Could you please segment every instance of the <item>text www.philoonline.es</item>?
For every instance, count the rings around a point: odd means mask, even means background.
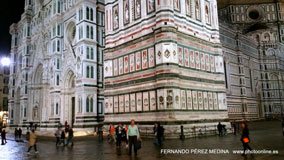
[[[213,149],[202,149],[194,148],[192,149],[161,149],[160,152],[162,154],[275,154],[279,154],[278,150],[269,150],[265,149],[257,150],[246,151],[245,153],[244,152],[243,150],[237,150],[221,149],[217,148]]]

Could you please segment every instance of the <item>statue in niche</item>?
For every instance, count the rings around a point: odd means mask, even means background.
[[[113,7],[113,29],[117,29],[119,26],[119,18],[118,9],[118,5],[117,5]]]
[[[129,0],[124,0],[124,12],[125,10],[124,17],[124,24],[128,24],[129,22],[129,18],[130,20],[129,15]]]
[[[135,3],[135,19],[137,19],[141,17],[141,0],[136,0]]]

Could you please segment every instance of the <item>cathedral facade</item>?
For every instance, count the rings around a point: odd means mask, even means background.
[[[63,124],[66,122],[73,127],[80,128],[92,128],[97,124],[103,120],[103,97],[102,93],[103,81],[103,54],[102,54],[104,42],[104,1],[72,0],[25,0],[25,9],[20,21],[16,24],[11,25],[10,30],[12,37],[11,58],[13,62],[11,66],[9,107],[10,119],[11,125],[24,125],[30,122],[36,123],[42,128],[55,128],[59,123]]]
[[[284,1],[281,0],[277,1],[270,0],[260,1],[236,1],[220,0],[219,7],[219,14],[221,41],[223,48],[226,72],[226,82],[229,118],[232,120],[246,119],[244,120],[275,118],[283,118],[283,101],[282,103],[284,80],[283,82],[284,54],[284,17],[283,13],[284,9]]]
[[[26,0],[25,9],[20,21],[16,24],[11,25],[10,32],[12,36],[11,57],[13,63],[10,70],[9,99],[9,117],[11,126],[23,125],[31,122],[38,123],[41,128],[53,128],[66,121],[75,128],[92,128],[103,121],[107,124],[127,123],[134,118],[139,124],[143,133],[149,132],[156,121],[164,124],[168,135],[173,135],[180,132],[180,125],[184,126],[185,133],[189,136],[194,136],[197,131],[202,133],[214,131],[218,121],[228,126],[228,121],[256,120],[268,118],[279,118],[283,113],[282,97],[283,93],[284,45],[284,2],[271,0],[260,1],[240,0],[236,1],[224,0],[82,0]]]

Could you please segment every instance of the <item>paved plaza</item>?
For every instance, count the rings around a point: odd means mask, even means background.
[[[143,142],[142,149],[138,151],[138,156],[128,156],[126,149],[117,150],[114,144],[109,144],[105,141],[103,142],[99,142],[96,137],[86,137],[75,140],[75,147],[56,147],[55,144],[54,139],[40,138],[38,144],[38,149],[40,153],[37,155],[28,156],[26,152],[27,150],[27,143],[14,141],[10,134],[8,137],[8,144],[0,146],[0,160],[26,160],[24,159],[54,160],[114,160],[118,159],[123,160],[131,159],[140,160],[153,160],[157,159],[166,160],[171,160],[175,159],[182,160],[193,160],[198,159],[203,160],[217,160],[221,159],[230,160],[251,160],[284,160],[284,137],[281,132],[281,126],[280,122],[274,121],[269,121],[267,122],[253,122],[249,123],[251,142],[251,148],[258,150],[274,150],[278,152],[278,154],[256,154],[253,156],[247,155],[249,156],[244,157],[239,154],[233,154],[234,150],[242,149],[239,133],[237,136],[231,135],[227,135],[223,137],[213,136],[198,138],[192,138],[184,141],[176,140],[166,140],[162,149],[185,149],[179,151],[190,151],[190,154],[161,154],[161,148],[154,146],[151,139],[144,139]],[[221,153],[213,154],[214,149],[222,149],[216,151],[229,151],[229,153]],[[166,152],[170,150],[162,150]],[[209,154],[209,150],[212,152]]]

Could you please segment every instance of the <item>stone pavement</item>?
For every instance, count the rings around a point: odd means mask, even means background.
[[[267,122],[253,122],[249,123],[251,142],[250,144],[253,149],[262,150],[277,150],[279,153],[275,155],[271,154],[259,154],[252,156],[249,155],[244,157],[239,154],[232,154],[233,150],[242,149],[239,133],[237,136],[231,135],[227,135],[223,137],[212,136],[188,139],[184,141],[176,140],[166,140],[162,149],[183,149],[190,152],[195,151],[196,154],[192,153],[186,154],[160,154],[161,150],[160,148],[153,145],[153,140],[144,138],[141,151],[140,149],[137,157],[133,156],[127,156],[127,149],[117,150],[115,146],[106,142],[99,142],[96,137],[86,137],[75,140],[75,147],[55,147],[55,139],[39,139],[38,145],[39,155],[34,155],[28,156],[26,153],[27,147],[27,143],[20,142],[16,142],[9,136],[7,145],[0,145],[0,160],[24,160],[28,159],[49,160],[117,160],[115,159],[124,160],[132,159],[139,160],[171,160],[175,159],[180,160],[193,160],[197,159],[204,160],[218,160],[222,159],[227,160],[284,160],[284,137],[281,132],[281,126],[280,122],[274,121],[269,121]],[[206,149],[223,149],[221,151],[229,151],[229,154],[216,154],[196,153],[199,152],[206,152]]]

